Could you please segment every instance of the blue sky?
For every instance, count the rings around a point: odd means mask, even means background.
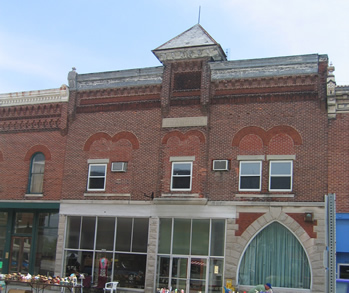
[[[129,0],[54,0],[0,0],[0,93],[4,93],[56,88],[67,83],[67,75],[72,67],[76,67],[78,74],[157,66],[161,65],[151,51],[194,25],[198,22],[199,8],[201,6],[200,23],[224,50],[229,50],[229,60],[234,60],[319,53],[326,54],[335,67],[337,85],[349,85],[349,23],[348,18],[349,0],[201,0],[149,0],[145,1]]]

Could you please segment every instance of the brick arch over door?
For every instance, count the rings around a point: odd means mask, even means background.
[[[276,222],[281,224],[291,231],[301,244],[308,258],[312,276],[317,275],[322,275],[323,268],[322,263],[323,254],[323,250],[317,246],[317,238],[311,237],[305,229],[292,217],[284,212],[283,212],[281,208],[270,208],[269,212],[262,214],[260,214],[252,221],[248,227],[245,227],[240,236],[236,236],[236,242],[240,245],[235,245],[232,243],[231,247],[232,251],[231,254],[233,259],[231,261],[237,265],[236,275],[236,279],[238,279],[239,270],[241,261],[248,246],[255,236],[271,223]],[[324,235],[320,236],[317,237],[324,237]]]
[[[234,136],[232,143],[232,146],[238,147],[239,146],[242,139],[247,135],[253,134],[259,136],[263,142],[263,146],[268,146],[270,141],[273,137],[278,135],[281,134],[285,134],[289,136],[293,141],[294,145],[300,145],[302,144],[302,140],[301,136],[298,132],[297,130],[290,126],[282,125],[280,126],[276,126],[266,131],[262,128],[257,126],[251,126],[243,128],[237,132]]]
[[[102,139],[113,142],[117,142],[122,139],[125,139],[131,142],[133,150],[139,149],[139,142],[137,138],[133,133],[124,131],[125,132],[120,132],[116,134],[112,137],[108,134],[103,132],[96,133],[89,137],[84,146],[84,151],[89,151],[92,144],[96,141]]]
[[[51,158],[51,153],[50,151],[46,146],[42,145],[38,145],[34,146],[28,150],[24,158],[25,161],[30,161],[33,155],[34,154],[40,152],[44,154],[45,158],[45,160],[50,160]]]

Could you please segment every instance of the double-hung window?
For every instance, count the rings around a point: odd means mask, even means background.
[[[171,190],[176,191],[190,191],[192,186],[192,167],[193,163],[191,162],[172,162],[171,181]]]
[[[87,190],[90,191],[103,191],[105,190],[106,180],[106,176],[107,164],[89,164],[88,181]]]
[[[34,154],[31,160],[31,165],[29,179],[29,183],[28,190],[30,194],[39,194],[43,192],[44,173],[45,165],[45,156],[41,153],[38,153]]]
[[[269,176],[269,191],[291,191],[292,189],[292,181],[293,165],[293,161],[270,161]]]
[[[242,191],[260,191],[261,189],[261,182],[262,162],[260,161],[240,161],[239,176],[239,190]]]

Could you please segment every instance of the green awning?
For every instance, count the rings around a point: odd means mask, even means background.
[[[0,210],[3,209],[46,209],[54,209],[59,210],[60,204],[59,202],[37,202],[39,203],[33,202],[1,202],[0,200]]]

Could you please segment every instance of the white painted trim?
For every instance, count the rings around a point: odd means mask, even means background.
[[[42,197],[45,195],[41,194],[25,194],[25,197]]]
[[[69,89],[67,85],[63,85],[59,88],[42,90],[29,91],[23,92],[16,92],[4,94],[0,94],[0,107],[5,107],[21,105],[43,104],[50,103],[68,102],[69,98]]]
[[[253,160],[251,161],[255,160],[264,161],[265,159],[265,155],[238,155],[237,158],[238,161],[246,161]]]
[[[294,198],[295,195],[293,194],[235,194],[235,197],[246,198],[251,198],[249,197],[258,198],[272,198],[276,197],[285,198]]]
[[[109,159],[88,159],[87,162],[89,164],[107,164],[109,163]]]
[[[162,193],[161,196],[164,197],[182,197],[180,198],[187,197],[199,197],[199,194],[197,193]]]
[[[195,156],[172,156],[174,157],[170,157],[170,162],[177,162],[186,161],[184,162],[191,161],[195,161]]]
[[[126,217],[150,217],[154,218],[159,217],[197,218],[218,218],[222,219],[231,218],[231,219],[236,218],[236,206],[230,205],[202,205],[192,204],[184,205],[179,203],[161,204],[155,204],[151,201],[147,201],[148,204],[136,203],[138,204],[130,204],[131,201],[122,201],[123,204],[113,200],[114,204],[109,203],[105,203],[102,201],[92,201],[93,205],[89,199],[87,202],[77,201],[66,201],[61,203],[60,208],[60,215],[83,215]]]
[[[131,194],[129,193],[96,193],[90,192],[92,193],[84,193],[84,196],[89,197],[89,196],[94,197],[116,197],[114,196],[121,197],[131,197]]]
[[[207,116],[202,116],[200,117],[192,117],[172,118],[163,118],[162,122],[162,126],[163,128],[176,127],[188,127],[203,126],[207,126],[208,122]]]

